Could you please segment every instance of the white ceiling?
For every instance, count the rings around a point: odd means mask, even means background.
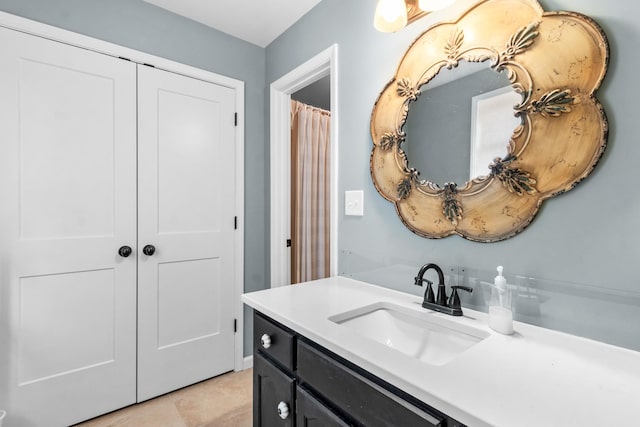
[[[269,44],[317,4],[322,0],[143,0],[175,13],[186,17],[264,48]]]

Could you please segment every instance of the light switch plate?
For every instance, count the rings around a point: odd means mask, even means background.
[[[345,215],[350,216],[363,216],[364,209],[363,208],[363,190],[357,190],[355,191],[345,191]]]

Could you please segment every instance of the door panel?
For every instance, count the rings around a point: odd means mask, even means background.
[[[143,66],[139,70],[138,94],[139,112],[139,246],[151,244],[158,250],[150,256],[139,253],[138,370],[138,400],[142,401],[233,369],[234,349],[233,314],[234,260],[235,170],[234,125],[235,99],[233,90],[206,82]]]
[[[114,105],[112,100],[116,82],[111,78],[95,74],[93,70],[70,69],[62,64],[43,63],[23,57],[20,63],[20,148],[20,208],[21,238],[26,239],[89,237],[98,235],[113,236],[114,230]],[[65,157],[60,153],[74,153]]]
[[[115,340],[114,329],[115,317],[114,308],[115,286],[113,269],[89,271],[20,278],[19,287],[21,306],[19,307],[21,315],[18,351],[20,355],[18,369],[20,386],[76,371],[111,362],[115,360],[114,347]],[[62,335],[58,331],[66,331]]]
[[[12,426],[30,425],[64,426],[135,402],[136,334],[136,257],[122,258],[116,253],[123,244],[136,248],[136,70],[134,64],[103,55],[10,30],[0,28],[0,126],[3,136],[0,146],[0,328],[0,400],[9,412]]]
[[[158,274],[159,278],[158,289],[158,348],[161,349],[195,340],[205,339],[221,333],[221,326],[219,317],[211,316],[210,312],[220,312],[221,281],[220,274],[221,260],[217,258],[164,263],[158,264]]]
[[[221,144],[233,146],[233,139],[221,140],[219,133],[224,112],[220,109],[229,106],[220,104],[213,99],[202,98],[200,93],[177,93],[159,89],[158,94],[158,120],[159,124],[157,148],[158,154],[158,232],[162,234],[169,233],[202,232],[219,232],[221,224],[220,215],[226,213],[218,208],[223,201],[221,197],[224,190],[221,186],[220,179],[230,179],[229,175],[220,177],[221,161],[227,162],[232,159],[222,157],[225,151]],[[232,116],[227,116],[226,121],[227,127]],[[203,82],[197,84],[210,85]]]

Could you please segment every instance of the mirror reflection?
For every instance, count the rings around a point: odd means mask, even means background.
[[[480,63],[461,61],[458,67],[450,70],[442,69],[437,76],[421,88],[421,94],[416,101],[410,104],[410,109],[404,128],[406,139],[402,146],[408,158],[409,166],[420,171],[420,180],[428,180],[442,187],[445,182],[455,182],[460,188],[470,179],[489,174],[489,166],[495,157],[504,157],[507,153],[507,148],[511,135],[520,122],[514,115],[513,107],[521,101],[521,96],[512,89],[508,77],[491,69],[488,62]]]

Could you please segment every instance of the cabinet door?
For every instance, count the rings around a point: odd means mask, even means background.
[[[254,355],[254,376],[253,423],[254,427],[275,427],[279,426],[290,427],[294,427],[295,380],[291,378],[269,361],[257,352]]]
[[[130,62],[11,30],[0,28],[0,190],[0,402],[9,415],[5,423],[14,426],[64,426],[135,403],[136,335],[136,66]],[[127,257],[118,253],[121,246],[130,246],[132,254]]]
[[[138,79],[138,187],[138,402],[232,370],[234,366],[234,354],[235,214],[235,93],[233,89],[153,68],[139,65]]]
[[[296,427],[347,427],[352,425],[343,420],[310,393],[298,386],[296,389]]]

